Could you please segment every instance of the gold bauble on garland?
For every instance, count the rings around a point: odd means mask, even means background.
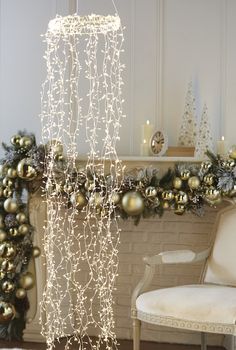
[[[151,198],[155,197],[157,195],[157,191],[155,187],[151,186],[149,186],[145,189],[145,193],[146,197]]]
[[[132,192],[128,192],[123,196],[122,201],[122,207],[127,214],[132,216],[136,215],[139,215],[143,212],[144,208],[144,202],[142,197],[140,193],[135,191],[130,191]]]
[[[235,165],[235,160],[233,159],[229,159],[225,161],[225,167],[228,169],[230,169],[234,167]]]
[[[76,192],[78,193],[73,193],[70,198],[70,200],[73,206],[74,206],[78,209],[81,209],[86,206],[87,202],[87,200],[84,194],[80,192]]]
[[[13,193],[13,191],[9,188],[5,188],[3,191],[3,196],[6,198],[12,197]]]
[[[16,293],[16,298],[20,299],[24,299],[26,297],[27,293],[25,289],[23,288],[19,288],[17,289],[15,295]]]
[[[115,192],[111,194],[111,202],[115,204],[118,204],[120,202],[121,198],[119,193]]]
[[[0,229],[0,242],[2,242],[6,240],[7,236],[6,230],[5,232],[3,229]]]
[[[7,171],[7,177],[11,179],[15,179],[17,177],[17,173],[16,169],[12,168],[9,168]]]
[[[182,204],[177,204],[177,205],[174,212],[175,212],[175,214],[179,215],[183,215],[185,212],[185,206]]]
[[[207,172],[212,166],[212,163],[210,161],[206,161],[200,164],[202,165],[200,167],[203,172]]]
[[[191,174],[191,172],[187,169],[185,169],[180,172],[180,176],[182,180],[188,180]]]
[[[20,146],[20,142],[21,136],[17,134],[17,135],[12,136],[11,141],[12,145],[16,146],[17,147],[18,147]]]
[[[41,253],[41,251],[39,247],[35,246],[34,246],[32,250],[32,256],[35,258],[39,257]]]
[[[11,242],[4,242],[0,243],[0,257],[5,258],[13,258],[16,254],[16,246]]]
[[[15,237],[19,235],[19,232],[17,228],[15,226],[14,228],[10,228],[9,230],[9,234],[13,237]]]
[[[7,177],[5,177],[2,181],[3,186],[8,187],[12,187],[13,186],[13,182],[12,179],[11,179]]]
[[[6,212],[11,213],[16,213],[18,209],[18,205],[16,200],[12,198],[9,198],[4,201],[4,208]]]
[[[232,145],[229,151],[229,157],[235,160],[236,160],[236,145]]]
[[[175,196],[173,191],[171,190],[167,190],[162,192],[162,197],[165,201],[169,201],[173,200]]]
[[[22,224],[18,227],[18,231],[20,235],[25,235],[29,233],[30,231],[30,226],[27,224]]]
[[[16,216],[16,220],[21,224],[26,223],[27,221],[27,217],[25,213],[21,212],[19,212]]]
[[[20,138],[19,143],[20,148],[22,148],[26,150],[29,150],[33,145],[33,139],[31,137],[27,136],[24,136]]]
[[[175,199],[177,204],[186,204],[188,201],[188,195],[184,192],[180,191],[180,192],[176,194]]]
[[[20,277],[20,278],[19,282],[20,286],[26,290],[29,290],[33,288],[34,287],[35,279],[32,273],[28,272],[24,274]]]
[[[8,273],[14,272],[15,268],[14,262],[12,260],[4,259],[1,262],[1,270]]]
[[[103,202],[103,198],[101,194],[98,192],[94,192],[96,193],[92,193],[91,198],[90,196],[89,201],[90,205],[97,207],[100,207],[101,206]]]
[[[46,149],[48,153],[52,152],[55,155],[62,155],[63,153],[63,145],[59,140],[53,139],[46,144]]]
[[[205,193],[206,199],[211,200],[209,201],[214,201],[220,198],[220,191],[213,187],[209,187],[211,188],[206,189]]]
[[[175,177],[173,181],[173,187],[176,189],[180,189],[182,186],[182,181],[180,177]]]
[[[30,181],[34,180],[37,176],[37,172],[33,166],[33,162],[31,158],[24,158],[18,163],[17,168],[17,173],[20,178],[26,180],[26,181]]]
[[[188,181],[188,185],[191,189],[195,190],[193,189],[198,189],[200,185],[200,181],[199,177],[195,176],[193,176],[189,178]]]
[[[10,293],[12,293],[14,291],[15,287],[15,285],[13,281],[9,280],[5,280],[5,282],[4,280],[1,286],[3,292],[7,294]]]
[[[209,186],[213,185],[215,177],[215,175],[211,173],[206,175],[205,175],[203,179],[204,183],[205,183]]]
[[[163,201],[163,208],[165,209],[169,209],[170,207],[169,202],[167,201]]]
[[[160,205],[160,201],[158,197],[156,197],[152,199],[152,202],[155,207],[158,207]]]
[[[10,321],[15,317],[16,313],[14,306],[10,303],[4,302],[5,301],[0,301],[0,324],[6,323]]]

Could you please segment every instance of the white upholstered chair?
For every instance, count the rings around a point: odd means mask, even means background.
[[[131,313],[133,320],[133,350],[140,350],[140,336],[141,322],[201,332],[201,349],[206,350],[206,333],[211,333],[228,334],[232,335],[232,350],[234,350],[234,337],[236,334],[236,205],[232,205],[219,212],[215,226],[215,237],[214,242],[210,248],[200,253],[195,253],[189,250],[163,252],[157,255],[150,257],[145,257],[144,261],[146,265],[144,276],[135,289],[132,296],[131,307]],[[193,263],[201,260],[206,260],[204,268],[199,284],[180,286],[150,291],[146,291],[148,288],[153,278],[155,270],[155,265],[164,264],[174,264]]]

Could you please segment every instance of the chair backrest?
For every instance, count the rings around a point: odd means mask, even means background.
[[[218,216],[216,223],[215,241],[212,250],[211,254],[208,260],[206,265],[205,272],[203,280],[204,283],[211,283],[232,286],[236,286],[236,205],[227,208],[221,211]]]

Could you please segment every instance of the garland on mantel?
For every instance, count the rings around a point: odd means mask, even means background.
[[[34,286],[34,276],[28,270],[29,260],[40,255],[39,247],[33,247],[33,228],[29,223],[28,202],[28,194],[36,191],[45,184],[44,178],[45,156],[47,152],[54,155],[54,172],[56,176],[56,183],[52,185],[55,192],[64,195],[68,207],[75,206],[80,213],[88,205],[96,206],[98,215],[102,209],[101,205],[106,199],[105,189],[111,184],[112,178],[107,174],[106,178],[92,175],[89,171],[79,166],[73,178],[77,183],[78,192],[74,193],[72,185],[67,186],[64,177],[64,170],[67,165],[63,153],[63,146],[56,140],[52,140],[46,146],[36,144],[35,136],[24,131],[19,133],[11,138],[11,145],[2,144],[6,155],[1,161],[0,176],[0,339],[11,340],[21,340],[26,320],[26,315],[29,305],[26,292]],[[208,152],[208,160],[199,165],[193,164],[177,164],[160,178],[157,169],[150,168],[136,169],[125,174],[120,187],[120,192],[112,194],[116,210],[122,219],[133,218],[136,225],[140,222],[141,217],[146,218],[157,215],[161,216],[165,210],[171,210],[178,215],[183,215],[187,210],[199,216],[204,215],[204,209],[206,205],[214,206],[220,203],[223,198],[236,196],[236,149],[232,148],[229,158],[225,159]]]

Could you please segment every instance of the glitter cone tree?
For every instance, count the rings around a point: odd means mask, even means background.
[[[206,154],[205,154],[207,150],[211,151],[212,153],[213,149],[213,140],[211,132],[211,127],[209,121],[208,112],[206,104],[205,104],[203,108],[202,114],[199,126],[197,137],[195,152],[195,157],[200,158],[207,158]]]
[[[192,81],[191,83],[190,81],[188,88],[187,94],[186,97],[185,110],[183,115],[182,122],[180,129],[178,143],[179,146],[188,147],[194,147],[196,142],[197,127],[196,118],[196,114],[195,99],[193,95]]]

